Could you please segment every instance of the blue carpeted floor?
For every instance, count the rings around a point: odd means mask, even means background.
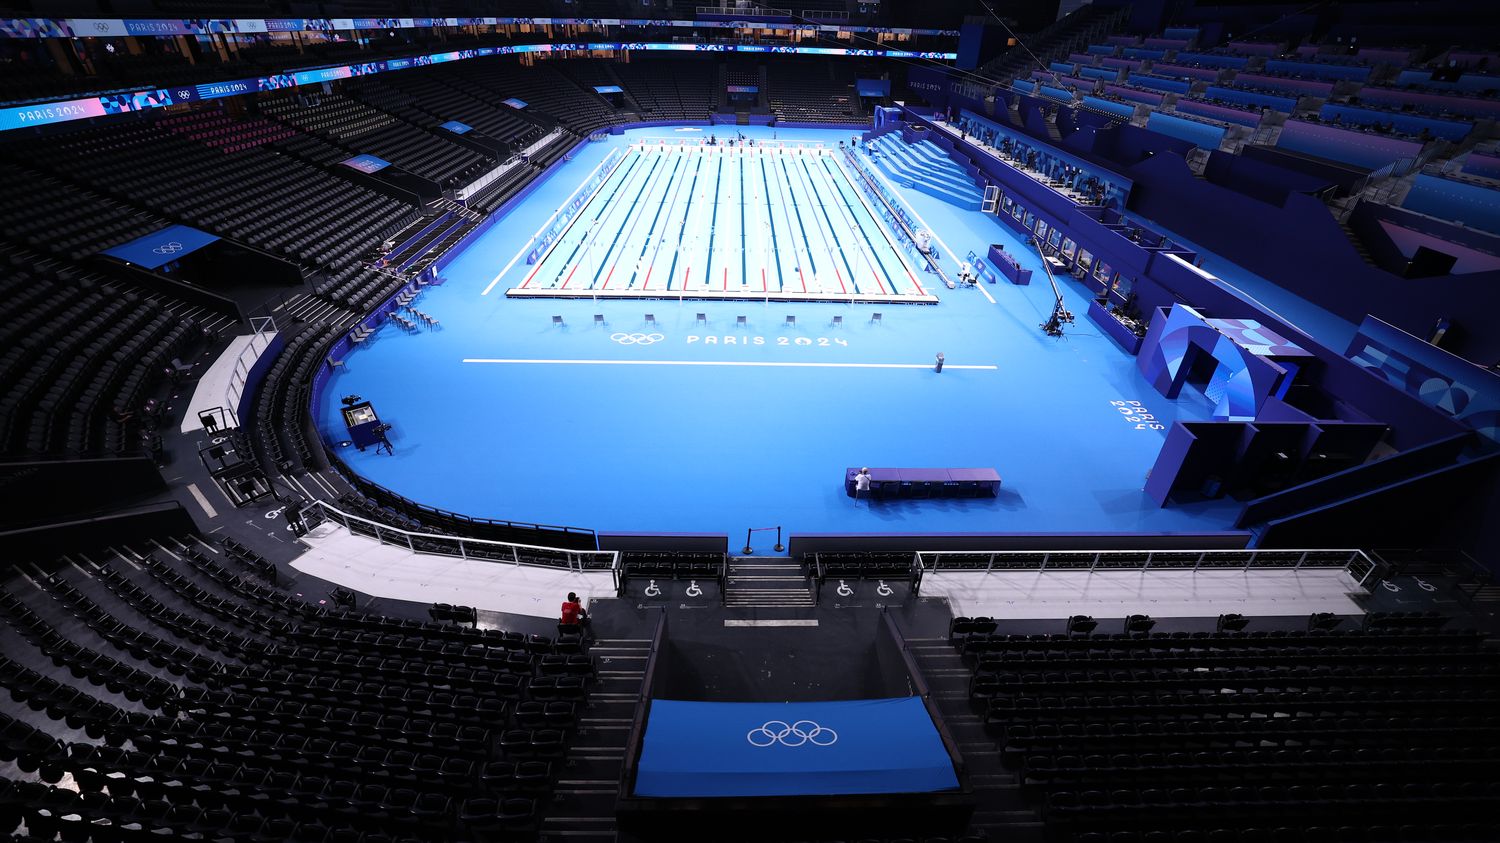
[[[649,128],[588,146],[444,272],[447,282],[424,293],[416,305],[441,321],[441,328],[410,335],[389,325],[353,354],[325,393],[319,426],[330,441],[343,440],[338,397],[355,392],[370,400],[393,427],[394,457],[345,450],[345,460],[370,479],[423,503],[472,515],[610,530],[731,532],[778,523],[798,532],[1187,531],[1227,529],[1238,506],[1233,500],[1159,509],[1140,490],[1166,433],[1127,419],[1116,402],[1138,402],[1165,427],[1178,418],[1205,418],[1209,405],[1199,394],[1168,402],[1142,381],[1129,357],[1082,316],[1087,304],[1076,287],[1064,287],[1078,321],[1060,341],[1038,330],[1052,303],[1038,260],[1033,286],[985,285],[985,291],[937,289],[943,302],[935,306],[669,301],[507,300],[503,292],[527,267],[523,257],[483,295],[535,229],[602,159],[609,145],[673,132]],[[854,504],[841,490],[844,467],[857,466],[993,466],[1005,480],[997,499]],[[944,242],[946,269],[956,271],[954,256],[998,242],[1024,256],[1022,245],[993,220],[903,188],[902,195]],[[780,129],[779,138],[846,139],[851,133]],[[940,375],[929,366],[940,350],[949,364]],[[604,313],[608,326],[595,327],[593,314]],[[630,337],[661,335],[648,345]]]

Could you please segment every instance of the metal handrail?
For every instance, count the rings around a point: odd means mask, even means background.
[[[238,413],[239,403],[250,372],[262,352],[269,346],[271,333],[275,332],[276,328],[273,317],[268,316],[250,318],[249,322],[253,331],[250,342],[238,355],[225,394],[225,405],[229,418],[234,421],[235,426],[239,426],[240,422]]]
[[[845,157],[860,178],[860,185],[867,195],[874,197],[885,207],[888,214],[888,221],[895,225],[900,233],[916,248],[947,288],[952,289],[955,285],[945,274],[939,261],[935,260],[930,253],[922,251],[905,209],[901,208],[899,199],[880,188],[871,172],[854,154],[852,149],[844,149]]]
[[[565,568],[579,573],[608,570],[618,591],[620,555],[617,551],[574,550],[411,531],[345,512],[321,499],[314,499],[303,504],[303,519],[308,522],[314,509],[325,520],[339,524],[354,533],[373,537],[382,543],[405,548],[414,553],[498,562],[537,568]]]
[[[1198,569],[1211,568],[1250,570],[1254,568],[1271,569],[1321,569],[1336,568],[1345,570],[1363,587],[1381,567],[1363,551],[1356,549],[1300,549],[1244,550],[1202,549],[1159,550],[1043,551],[917,551],[917,563],[923,571],[954,570],[982,571],[1005,570],[1101,570]]]

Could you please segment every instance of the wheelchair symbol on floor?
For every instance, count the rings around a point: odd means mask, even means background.
[[[837,589],[838,594],[843,597],[849,597],[855,592],[844,580],[840,580]]]
[[[1382,580],[1380,584],[1385,589],[1392,592],[1400,592],[1402,588],[1388,581]]]
[[[693,598],[699,597],[703,594],[703,590],[697,584],[696,580],[691,580],[689,585],[685,592],[686,596]]]
[[[662,589],[657,586],[656,580],[652,579],[643,593],[648,597],[656,597],[661,595]]]
[[[287,507],[280,507],[266,512],[263,517],[268,520],[271,520],[280,517]]]
[[[893,594],[893,590],[884,580],[880,580],[877,589],[877,595],[884,597],[888,597]]]
[[[1434,592],[1437,590],[1436,586],[1417,577],[1413,577],[1414,581],[1421,590],[1428,592]]]

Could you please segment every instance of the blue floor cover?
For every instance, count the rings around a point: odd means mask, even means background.
[[[931,792],[958,789],[953,766],[932,721],[918,697],[806,703],[739,703],[653,700],[634,792],[639,797],[738,797]]]
[[[1059,280],[1068,308],[1080,317],[1061,340],[1040,331],[1054,303],[1039,257],[993,216],[965,210],[912,189],[894,188],[941,243],[941,263],[951,278],[968,252],[983,256],[997,242],[1036,274],[1032,285],[984,284],[982,289],[949,290],[917,270],[943,301],[933,306],[649,300],[524,300],[505,297],[534,267],[524,262],[530,236],[613,150],[632,141],[707,135],[671,128],[635,130],[581,147],[576,158],[553,169],[519,208],[463,251],[414,305],[442,323],[410,335],[388,320],[337,369],[316,408],[322,436],[335,446],[346,438],[340,398],[355,393],[371,401],[393,429],[394,456],[345,448],[338,452],[355,472],[412,500],[465,515],[616,531],[744,533],[745,527],[782,525],[790,532],[1192,532],[1228,529],[1242,505],[1231,498],[1161,507],[1142,490],[1172,422],[1207,419],[1212,407],[1196,389],[1169,400],[1150,387],[1129,355],[1087,318],[1088,292],[1070,277]],[[994,467],[1004,479],[998,498],[911,500],[859,506],[843,492],[844,469],[860,466]],[[736,127],[755,137],[837,144],[851,132]],[[816,242],[823,210],[815,203],[801,209]],[[741,266],[735,248],[714,258],[714,266]],[[655,265],[666,275],[676,250],[663,247]],[[694,200],[693,224],[703,228],[711,217]],[[755,533],[761,551],[771,551],[775,532]],[[937,351],[947,356],[942,375],[931,369]],[[636,260],[632,256],[614,277],[629,277]]]

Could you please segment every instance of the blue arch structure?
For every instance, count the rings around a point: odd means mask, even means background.
[[[1155,389],[1168,398],[1175,398],[1180,392],[1197,353],[1208,353],[1219,363],[1206,393],[1215,403],[1213,418],[1234,421],[1252,421],[1266,398],[1278,390],[1288,371],[1262,355],[1279,347],[1301,350],[1262,330],[1259,325],[1231,320],[1208,320],[1188,305],[1176,304],[1165,316],[1154,320],[1139,354],[1138,367]]]

